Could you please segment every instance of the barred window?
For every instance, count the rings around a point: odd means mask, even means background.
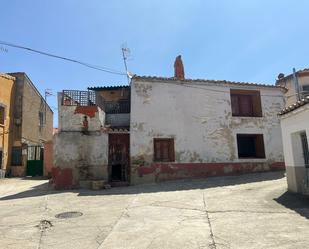
[[[12,157],[11,164],[13,166],[21,166],[22,164],[22,147],[12,147],[11,159]]]

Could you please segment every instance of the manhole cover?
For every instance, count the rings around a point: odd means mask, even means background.
[[[61,219],[75,218],[83,215],[84,214],[80,212],[76,212],[75,211],[71,212],[65,212],[57,214],[55,217]]]

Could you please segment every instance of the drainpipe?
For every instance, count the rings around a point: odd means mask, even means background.
[[[298,101],[302,100],[301,99],[299,87],[298,77],[297,77],[295,68],[293,68],[293,79],[295,88]]]
[[[4,148],[5,142],[4,144],[5,134],[5,126],[0,125],[0,126],[2,129],[2,134],[0,132],[0,135],[2,135],[2,157],[1,159],[2,161],[0,163],[1,167],[0,168],[1,170],[4,166],[4,150],[5,152]]]

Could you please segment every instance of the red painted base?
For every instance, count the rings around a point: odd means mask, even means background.
[[[262,162],[260,163],[245,162],[241,163],[155,163],[148,167],[146,166],[142,166],[137,169],[137,173],[141,178],[145,175],[154,175],[156,182],[170,180],[182,179],[191,178],[201,178],[213,176],[232,176],[249,173],[267,171],[284,170],[285,166],[284,162],[276,162],[271,164]]]
[[[52,183],[55,189],[59,190],[64,189],[71,189],[73,185],[73,178],[72,169],[68,168],[62,169],[58,167],[56,168],[52,168]]]

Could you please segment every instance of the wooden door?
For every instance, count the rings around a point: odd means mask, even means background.
[[[129,181],[129,134],[109,134],[109,181],[122,181],[124,182]]]

